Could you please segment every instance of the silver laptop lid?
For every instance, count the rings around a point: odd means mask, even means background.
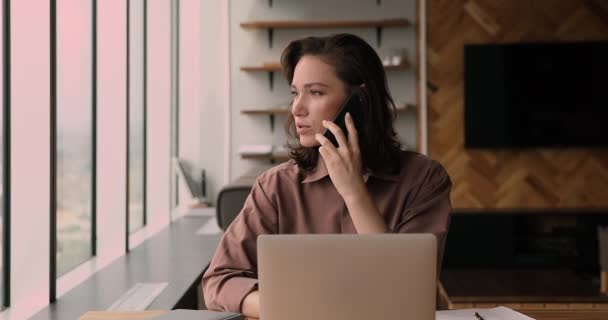
[[[258,268],[261,314],[262,320],[298,320],[321,319],[343,320],[400,319],[433,320],[435,315],[437,243],[435,236],[430,234],[379,234],[375,235],[263,235],[258,238]]]

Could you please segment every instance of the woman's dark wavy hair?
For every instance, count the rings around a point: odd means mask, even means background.
[[[358,133],[363,167],[375,172],[393,173],[399,170],[399,154],[401,147],[393,127],[396,110],[394,102],[389,91],[383,64],[373,48],[362,39],[354,35],[348,34],[337,34],[326,37],[308,37],[293,41],[284,50],[281,57],[282,68],[289,85],[292,83],[296,65],[303,56],[307,55],[319,57],[323,61],[333,67],[338,78],[345,83],[347,88],[359,87],[364,83],[365,104],[363,110],[362,128],[358,128]],[[309,173],[314,170],[319,156],[318,147],[302,147],[297,137],[294,116],[290,113],[285,126],[288,138],[287,147],[289,151],[290,158],[294,159],[299,167]]]

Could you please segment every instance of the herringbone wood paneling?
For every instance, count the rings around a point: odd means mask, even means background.
[[[504,209],[535,208],[608,208],[608,149],[540,149],[520,151],[473,151],[464,149],[463,47],[467,43],[497,43],[527,41],[552,41],[608,39],[608,0],[585,1],[581,0],[428,0],[428,63],[429,81],[438,89],[429,93],[429,154],[445,166],[453,180],[452,202],[455,209],[485,208]]]

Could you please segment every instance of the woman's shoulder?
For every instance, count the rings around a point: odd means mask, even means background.
[[[449,179],[449,176],[447,172],[440,162],[431,158],[424,154],[413,151],[400,151],[400,176],[403,181],[409,181],[422,183],[422,182],[430,180],[436,180]]]
[[[437,161],[432,159],[428,156],[424,154],[415,151],[407,150],[401,150],[399,154],[400,154],[401,163],[404,164],[424,166],[430,166],[435,163],[439,163]]]
[[[298,180],[299,172],[298,166],[294,160],[290,158],[290,160],[269,168],[260,174],[257,179],[259,184],[264,185],[269,185],[284,184],[290,182],[294,182]]]

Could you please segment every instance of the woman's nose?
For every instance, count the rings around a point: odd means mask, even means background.
[[[291,111],[294,117],[301,116],[305,116],[306,114],[306,109],[304,101],[299,97],[294,97],[294,98],[292,102]]]

